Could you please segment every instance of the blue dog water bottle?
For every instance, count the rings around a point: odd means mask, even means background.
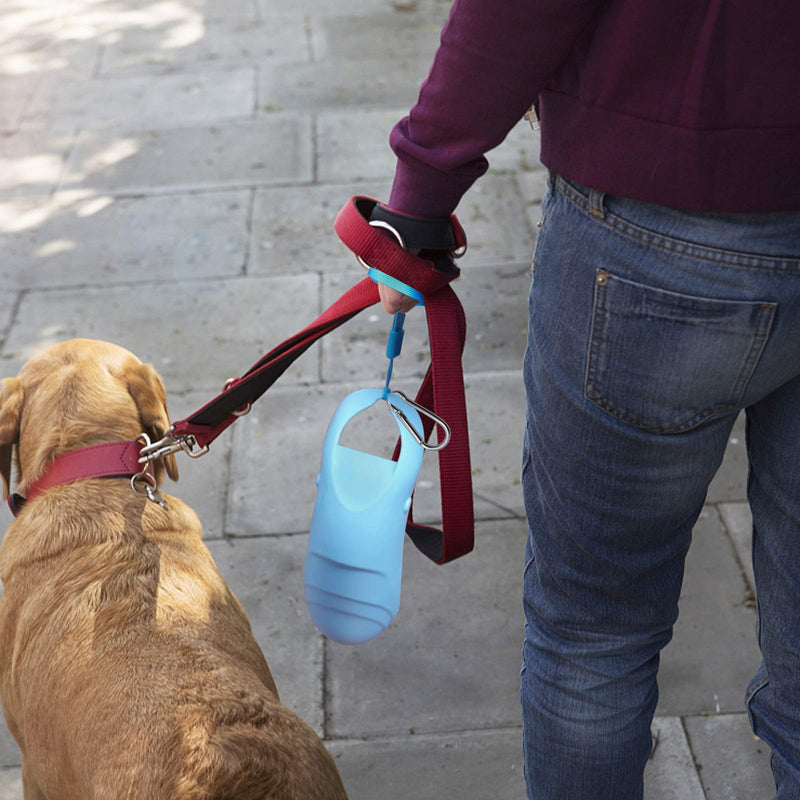
[[[308,608],[317,627],[330,639],[345,644],[359,644],[374,638],[390,624],[399,609],[404,535],[413,490],[422,460],[423,448],[399,421],[401,448],[398,460],[394,461],[341,445],[338,440],[347,422],[379,400],[386,399],[402,411],[413,426],[422,430],[418,412],[397,395],[380,389],[361,389],[347,396],[335,412],[326,436],[305,569],[305,592]]]
[[[399,392],[389,391],[393,360],[401,351],[405,313],[396,313],[386,349],[389,365],[384,389],[361,389],[347,396],[335,413],[326,435],[305,568],[305,596],[310,613],[319,630],[329,638],[342,644],[358,644],[370,640],[385,630],[398,612],[400,600],[404,535],[412,494],[425,449],[438,451],[448,443],[451,433],[445,421]],[[401,448],[397,462],[340,445],[339,440],[347,422],[379,400],[386,401],[400,429]],[[358,259],[375,282],[387,284],[424,304],[424,297],[417,291]],[[437,444],[427,444],[420,432],[424,429],[418,412],[427,416],[443,429],[444,435]],[[370,222],[374,226],[388,229],[403,248],[403,238],[385,222]]]

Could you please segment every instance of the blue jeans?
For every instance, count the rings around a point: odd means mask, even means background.
[[[522,480],[529,526],[524,578],[526,628],[522,688],[526,782],[530,800],[636,800],[643,797],[643,771],[651,749],[650,725],[656,705],[659,652],[670,641],[692,531],[739,410],[747,409],[748,495],[754,519],[753,551],[763,664],[748,691],[747,702],[755,732],[771,746],[779,800],[800,798],[800,214],[744,215],[697,215],[610,196],[551,177],[534,255],[528,346],[523,369],[528,403]]]

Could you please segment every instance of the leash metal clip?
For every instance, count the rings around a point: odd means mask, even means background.
[[[138,463],[145,464],[178,452],[184,452],[191,458],[198,458],[206,454],[209,450],[208,444],[200,448],[196,438],[193,434],[189,434],[176,437],[173,433],[174,429],[170,428],[163,438],[152,444],[146,433],[140,434],[139,438],[145,440],[145,445],[141,449]]]
[[[131,477],[130,485],[132,490],[138,494],[145,494],[148,500],[156,503],[164,509],[168,508],[166,503],[158,491],[158,484],[154,475],[149,471],[153,457],[149,456],[141,457],[141,453],[147,449],[151,449],[158,446],[159,442],[152,445],[148,434],[143,432],[137,437],[137,441],[142,440],[144,445],[140,453],[139,463],[144,465],[141,471]]]
[[[442,449],[449,443],[451,436],[451,429],[445,420],[428,409],[412,400],[403,392],[396,390],[391,392],[399,396],[422,415],[430,419],[443,430],[444,434],[443,440],[434,445],[427,443],[414,427],[400,408],[395,405],[386,396],[385,401],[392,412],[420,446],[427,451],[437,451]]]

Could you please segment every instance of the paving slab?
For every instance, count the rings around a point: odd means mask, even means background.
[[[346,8],[343,8],[342,0],[297,0],[296,6],[307,14],[315,17],[338,16],[344,14],[348,17],[358,18],[365,15],[373,15],[377,9],[381,9],[385,6],[383,0],[348,0]],[[262,15],[268,15],[274,11],[276,4],[275,0],[255,0],[261,10]]]
[[[21,124],[26,110],[32,101],[41,80],[37,75],[0,75],[0,134],[6,134],[16,131]]]
[[[50,133],[19,133],[9,136],[0,136],[0,199],[27,195],[46,196],[54,190],[64,169],[65,161],[73,145],[75,138],[75,133],[56,134]],[[0,129],[4,125],[0,119]]]
[[[233,431],[234,444],[231,466],[231,485],[225,531],[232,536],[242,536],[309,531],[311,523],[324,438],[335,409],[348,393],[369,384],[337,384],[318,387],[290,388],[275,386],[262,398],[249,415],[237,421]],[[466,387],[472,449],[476,518],[487,519],[523,514],[519,473],[520,469],[524,399],[518,374],[470,377]],[[399,431],[382,404],[357,418],[343,431],[341,443],[389,459]],[[437,457],[429,454],[423,461],[415,496],[415,519],[420,522],[435,522],[441,519]],[[397,382],[396,387],[412,394],[418,387],[411,383]]]
[[[48,15],[41,3],[35,4],[14,0],[9,0],[0,10],[0,35],[7,39],[17,35],[29,35],[35,32],[54,32],[60,24],[53,19],[52,9]],[[49,23],[45,28],[41,26],[45,20]]]
[[[321,113],[318,118],[318,180],[322,182],[341,182],[393,178],[396,159],[388,144],[389,134],[393,126],[408,113],[408,106],[393,110],[329,112]]]
[[[766,743],[753,736],[746,713],[699,717],[687,717],[685,723],[705,792],[706,800],[748,800],[772,798],[776,791],[770,767],[770,749]]]
[[[715,503],[746,501],[747,467],[747,458],[745,436],[745,416],[743,412],[738,416],[731,432],[722,463],[709,487],[706,502]]]
[[[340,242],[333,229],[334,220],[340,209],[350,197],[359,194],[387,200],[392,182],[375,181],[359,184],[336,184],[256,189],[253,213],[249,274],[260,275],[295,274],[299,272],[319,272],[342,271],[352,267],[355,262],[353,254]]]
[[[526,797],[522,763],[521,728],[510,728],[501,730],[475,731],[444,735],[412,735],[365,741],[331,741],[325,743],[336,761],[350,800],[405,800],[412,797],[442,800],[498,800],[522,800]]]
[[[464,373],[521,369],[527,338],[527,297],[530,287],[530,268],[528,262],[465,271],[457,286],[458,295],[464,308],[467,322],[467,339],[463,360]],[[385,372],[385,348],[390,318],[376,306],[363,312],[348,322],[344,329],[328,336],[323,343],[323,379],[327,381],[341,380],[374,379]],[[401,376],[423,375],[430,358],[424,315],[416,310],[406,317],[403,353],[396,365]],[[352,272],[323,275],[323,302],[326,307],[364,275],[362,269]]]
[[[8,76],[16,79],[53,74],[57,74],[60,78],[91,78],[98,63],[100,52],[100,45],[97,41],[78,38],[54,38],[48,32],[24,35],[6,36],[0,35],[0,76]]]
[[[752,516],[748,502],[722,503],[718,507],[725,526],[733,542],[740,563],[746,574],[750,589],[755,590],[755,583],[752,560]]]
[[[390,71],[386,69],[387,58],[367,59],[360,55],[346,60],[320,61],[308,64],[272,65],[268,63],[260,65],[258,106],[260,111],[295,111],[312,112],[331,109],[366,110],[371,109],[396,108],[399,103],[410,107],[416,102],[420,84],[427,74],[425,63],[408,57],[392,59]]]
[[[255,73],[253,68],[210,71],[184,74],[89,80],[43,80],[26,112],[21,126],[25,130],[45,128],[55,130],[118,128],[127,129],[182,127],[194,124],[248,118],[253,115],[255,98]]]
[[[166,25],[142,27],[128,31],[124,36],[106,46],[99,74],[103,77],[130,75],[158,75],[180,72],[228,69],[257,63],[265,67],[277,64],[296,63],[310,58],[305,19],[301,10],[295,8],[276,13],[274,8],[267,17],[255,21],[236,15],[212,19],[201,16],[179,18]]]
[[[7,776],[3,768],[21,764],[21,754],[18,746],[5,724],[4,720],[0,720],[0,761],[0,791],[2,793],[3,779]],[[1,799],[3,794],[0,794]]]
[[[520,479],[525,411],[525,394],[520,371],[498,372],[489,374],[467,375],[465,382],[469,419],[470,447],[473,487],[476,497],[475,510],[477,518],[516,516],[524,520],[525,514]],[[423,461],[415,502],[415,518],[421,521],[441,521],[439,473],[434,458]]]
[[[317,631],[306,609],[304,597],[303,575],[308,536],[291,536],[210,542],[209,547],[223,576],[244,607],[248,615],[255,638],[265,655],[283,703],[304,719],[321,735],[323,731],[323,669],[324,649],[322,637]]]
[[[80,37],[97,40],[106,45],[134,35],[143,29],[153,29],[163,32],[165,40],[180,40],[196,31],[196,25],[205,21],[235,17],[244,21],[257,21],[260,16],[257,0],[226,0],[224,7],[212,0],[181,0],[180,4],[167,0],[134,0],[122,3],[108,3],[89,1],[68,4],[58,30],[58,37]],[[53,17],[52,8],[48,14]]]
[[[416,63],[423,71],[423,77],[427,74],[440,40],[440,33],[448,13],[448,5],[440,2],[439,7],[413,14],[400,14],[392,11],[389,3],[373,3],[371,12],[365,15],[356,16],[340,6],[340,14],[336,16],[311,16],[312,45],[315,60],[383,59],[385,63],[391,59],[393,67],[396,59],[408,59]]]
[[[19,301],[19,294],[12,290],[3,293],[0,297],[0,341],[4,340],[8,333]]]
[[[17,767],[0,770],[0,800],[21,800],[22,796],[22,785],[21,768]]]
[[[15,371],[33,354],[56,342],[75,337],[95,338],[112,341],[131,350],[141,359],[154,365],[172,392],[207,389],[209,400],[219,393],[226,378],[241,374],[276,344],[306,324],[310,308],[317,308],[318,289],[316,276],[189,282],[169,281],[169,275],[157,290],[136,287],[88,288],[25,293],[1,356],[6,366]],[[316,362],[300,358],[281,379],[285,383],[306,382],[319,379]],[[278,304],[268,301],[277,294],[282,300]]]
[[[246,190],[166,196],[123,198],[102,195],[86,197],[76,193],[61,193],[45,200],[30,198],[0,202],[0,231],[8,230],[3,245],[4,257],[0,267],[0,278],[8,288],[22,288],[123,283],[168,287],[171,282],[235,276],[243,273],[247,255],[247,226],[251,193]]]
[[[521,593],[526,526],[521,520],[509,520],[477,524],[475,551],[467,557],[443,566],[434,565],[406,542],[401,607],[395,621],[378,638],[354,648],[329,642],[327,681],[330,738],[418,733],[445,732],[516,725],[519,721],[519,678],[523,632]]]
[[[489,174],[485,176],[465,194],[456,210],[456,214],[464,228],[469,241],[467,253],[457,261],[461,268],[465,284],[470,280],[470,268],[517,263],[530,264],[535,237],[533,233],[535,227],[529,225],[525,211],[525,206],[513,176]],[[520,298],[520,305],[526,308],[527,289],[525,296]],[[459,282],[453,285],[458,293],[462,284]],[[492,293],[492,287],[488,287],[490,298]]]
[[[645,770],[645,796],[650,800],[706,800],[695,766],[693,756],[680,719],[675,717],[658,717],[654,720],[651,730],[654,738],[655,748]]]
[[[755,633],[755,613],[748,603],[748,590],[730,541],[714,509],[706,507],[694,529],[692,545],[686,561],[686,572],[680,600],[680,616],[675,627],[674,638],[663,652],[659,675],[660,697],[658,713],[666,715],[683,715],[742,711],[745,690],[760,662]]]
[[[330,741],[326,743],[336,761],[351,800],[369,800],[378,796],[385,800],[399,800],[411,797],[435,797],[441,800],[492,800],[496,798],[525,800],[525,791],[521,752],[522,731],[519,727],[499,730],[479,731],[439,735],[411,735],[364,741]],[[679,718],[656,718],[652,730],[659,743],[645,769],[645,796],[650,800],[705,800],[685,734]]]
[[[68,162],[60,188],[90,188],[101,192],[146,194],[215,188],[268,185],[311,182],[312,176],[312,136],[310,120],[297,116],[276,114],[262,120],[154,131],[85,131],[81,133]]]

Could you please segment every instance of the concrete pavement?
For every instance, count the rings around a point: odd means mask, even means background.
[[[342,203],[355,192],[387,198],[393,170],[387,132],[416,98],[449,7],[447,1],[333,0],[225,0],[6,0],[0,14],[0,376],[13,375],[28,356],[45,345],[76,335],[122,343],[157,367],[166,382],[173,419],[194,410],[273,345],[300,329],[362,273],[332,233],[332,220]],[[304,608],[302,573],[322,442],[330,415],[348,390],[382,382],[388,317],[369,310],[324,340],[295,364],[253,411],[219,439],[205,460],[181,463],[182,481],[172,490],[197,509],[214,558],[246,608],[285,702],[317,729],[336,758],[352,800],[407,798],[514,800],[524,797],[518,699],[522,620],[520,596],[525,527],[518,475],[524,415],[520,368],[525,336],[529,256],[544,183],[535,134],[522,122],[490,157],[492,170],[464,199],[458,211],[472,242],[457,289],[468,312],[469,332],[465,366],[473,452],[477,540],[474,555],[438,568],[407,546],[401,612],[389,630],[369,644],[348,649],[320,637]],[[663,654],[655,752],[647,770],[647,800],[759,800],[773,796],[767,748],[751,736],[743,706],[743,691],[757,664],[742,431],[738,426],[695,532],[674,640]],[[413,388],[426,362],[426,332],[421,313],[410,314],[403,356],[396,362],[397,385]],[[4,728],[0,734],[0,800],[21,798],[19,751]],[[433,459],[426,457],[415,506],[422,518],[436,519],[438,494]]]

